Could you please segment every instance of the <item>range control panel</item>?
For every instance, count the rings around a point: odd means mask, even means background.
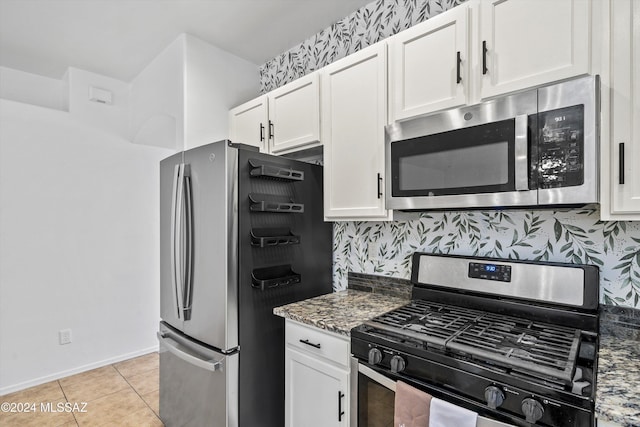
[[[578,105],[570,107],[538,113],[539,138],[538,143],[538,155],[539,159],[538,170],[539,188],[552,188],[582,185],[584,181],[584,105]]]
[[[473,278],[506,282],[511,282],[511,266],[498,264],[470,262],[469,267],[468,277]]]

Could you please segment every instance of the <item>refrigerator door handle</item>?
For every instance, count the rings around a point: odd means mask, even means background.
[[[184,283],[186,291],[182,305],[183,319],[190,320],[191,304],[191,298],[193,283],[193,248],[194,237],[193,232],[193,215],[192,184],[191,179],[190,168],[187,164],[183,171],[185,187],[185,225],[186,229],[185,242],[185,256]]]
[[[182,306],[181,301],[182,297],[180,279],[180,267],[179,263],[180,257],[181,225],[182,182],[182,176],[183,164],[177,164],[174,169],[173,182],[171,212],[170,249],[172,288],[174,300],[174,304],[177,319],[182,319]]]
[[[223,371],[222,360],[206,360],[178,349],[179,343],[167,336],[157,331],[157,335],[160,345],[164,345],[168,351],[184,361],[198,367],[212,372]]]

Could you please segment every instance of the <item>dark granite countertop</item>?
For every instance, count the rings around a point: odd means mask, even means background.
[[[601,327],[597,382],[596,405],[596,414],[599,420],[609,421],[625,427],[640,427],[640,310],[627,308],[603,306],[601,312]]]
[[[408,303],[408,299],[404,298],[349,289],[347,290],[321,296],[275,308],[273,311],[276,315],[343,335],[349,336],[351,329],[374,317],[392,310]]]

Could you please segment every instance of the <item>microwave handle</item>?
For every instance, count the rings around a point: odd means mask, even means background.
[[[528,157],[528,115],[526,114],[515,116],[515,189],[518,191],[529,190],[528,179],[529,160]]]

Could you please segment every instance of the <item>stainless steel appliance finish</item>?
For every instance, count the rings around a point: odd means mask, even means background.
[[[460,258],[449,258],[435,257],[431,255],[420,255],[417,282],[422,283],[429,283],[444,287],[462,290],[480,292],[501,296],[570,305],[579,307],[583,306],[585,300],[584,277],[584,271],[579,268],[567,268],[563,266],[518,263],[505,260],[491,264],[498,269],[508,269],[510,277],[508,281],[498,280],[478,280],[468,274],[468,260]]]
[[[161,305],[161,318],[170,325],[191,337],[215,348],[228,351],[238,347],[237,269],[238,255],[237,251],[238,231],[237,207],[238,203],[237,184],[237,150],[223,143],[217,143],[196,148],[170,157],[162,161],[161,168]],[[194,287],[195,280],[212,285]]]
[[[238,391],[239,353],[225,354],[217,352],[185,336],[165,324],[161,324],[159,333],[161,374],[160,403],[162,421],[166,426],[183,425],[224,427],[238,425]]]
[[[352,426],[367,427],[369,414],[376,407],[367,400],[369,395],[390,397],[381,387],[391,389],[393,382],[400,380],[435,396],[478,413],[481,419],[518,426],[577,427],[595,427],[595,400],[598,342],[598,270],[595,266],[414,253],[412,269],[413,295],[409,304],[375,318],[351,330],[352,372]],[[567,303],[563,293],[545,292],[563,286],[582,290],[580,298]],[[510,286],[517,290],[525,286],[537,288],[534,292],[509,291]]]
[[[284,423],[284,321],[271,313],[274,307],[331,292],[332,226],[323,221],[322,196],[322,167],[260,153],[254,148],[221,141],[179,153],[164,160],[160,164],[161,321],[158,336],[160,343],[160,417],[167,426],[254,427],[281,427]]]
[[[598,169],[599,143],[599,78],[594,76],[565,82],[488,101],[473,106],[460,108],[391,124],[386,127],[386,207],[399,210],[414,210],[548,205],[583,205],[599,202]]]

